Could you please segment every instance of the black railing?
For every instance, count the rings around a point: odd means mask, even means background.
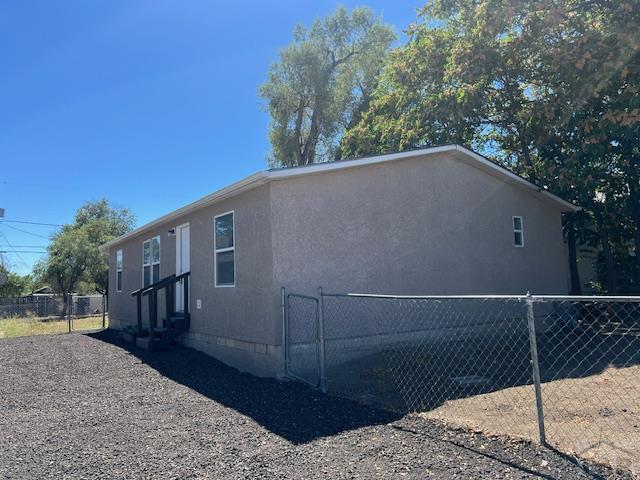
[[[143,337],[142,310],[142,297],[146,296],[148,300],[149,328],[149,336],[152,340],[158,327],[158,292],[165,289],[165,300],[166,324],[165,326],[167,330],[186,330],[189,325],[189,281],[190,271],[179,275],[174,274],[164,278],[155,283],[143,288],[131,292],[132,296],[136,297],[137,307],[137,333],[138,337]],[[182,288],[183,310],[179,312],[175,310],[175,300],[176,284],[180,284],[178,288]],[[172,317],[175,318],[181,316],[181,322],[171,321]]]

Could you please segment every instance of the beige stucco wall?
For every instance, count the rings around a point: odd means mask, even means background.
[[[111,325],[117,330],[136,323],[136,303],[129,293],[141,287],[142,242],[158,234],[161,239],[161,278],[176,273],[176,237],[168,235],[168,230],[184,223],[190,223],[190,264],[191,268],[190,295],[191,329],[183,339],[184,343],[228,361],[242,369],[263,373],[272,373],[278,366],[280,354],[272,348],[278,343],[273,318],[279,312],[279,301],[273,304],[272,285],[271,240],[269,186],[262,186],[244,194],[196,211],[160,226],[152,231],[133,238],[110,250],[110,287],[109,304]],[[235,258],[236,278],[235,287],[215,288],[214,283],[213,216],[234,210],[235,230]],[[123,292],[115,292],[115,251],[123,248]],[[143,315],[144,320],[148,319],[145,299]],[[196,308],[198,298],[201,302],[201,309]],[[158,307],[164,308],[161,300]]]
[[[188,345],[208,353],[240,369],[262,375],[281,374],[281,333],[280,286],[284,286],[291,292],[315,294],[319,285],[329,292],[356,292],[398,294],[479,294],[566,293],[568,289],[567,255],[562,236],[560,207],[532,191],[515,185],[446,154],[278,180],[191,213],[111,249],[110,317],[115,328],[136,322],[135,302],[129,293],[141,286],[142,241],[157,234],[161,235],[161,276],[175,273],[175,237],[168,237],[167,230],[189,221],[191,228],[191,329],[182,340]],[[235,211],[236,265],[236,287],[214,288],[213,217],[231,210]],[[122,247],[124,252],[123,293],[114,293],[115,251]],[[512,215],[524,216],[525,248],[513,247]],[[197,298],[202,301],[202,309],[195,308]]]
[[[448,155],[432,156],[351,169],[272,182],[272,205],[274,265],[274,284],[303,293],[314,293],[319,285],[329,292],[347,292],[401,294],[487,294],[564,293],[568,292],[568,274],[565,245],[562,236],[560,208],[536,193],[519,187]],[[513,245],[512,218],[516,214],[524,217],[525,246],[519,249]]]

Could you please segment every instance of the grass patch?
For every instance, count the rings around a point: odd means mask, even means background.
[[[56,318],[52,319],[50,318],[42,319],[35,317],[22,318],[12,318],[0,319],[0,338],[9,338],[26,336],[65,333],[68,332],[68,321]],[[72,321],[73,331],[94,330],[102,328],[102,315],[97,315],[89,317],[73,319]],[[105,325],[108,327],[108,317]]]

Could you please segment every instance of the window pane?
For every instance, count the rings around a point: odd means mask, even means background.
[[[143,269],[143,286],[145,287],[150,285],[151,284],[150,273],[151,273],[150,266],[144,266]]]
[[[522,230],[522,218],[520,217],[514,217],[513,220],[513,226],[514,230]]]
[[[116,274],[116,290],[120,291],[121,289],[122,291],[122,271],[118,271]]]
[[[147,265],[150,264],[150,243],[151,242],[147,241],[143,243],[143,265]]]
[[[514,244],[517,246],[522,246],[523,244],[522,232],[517,231],[515,232],[514,233]]]
[[[152,268],[153,268],[153,279],[152,283],[155,283],[159,281],[160,279],[160,271],[159,269],[160,265],[158,264],[154,264]]]
[[[122,269],[123,261],[122,250],[118,250],[116,254],[116,269],[120,270]]]
[[[217,285],[234,285],[234,252],[230,251],[216,254],[217,268]]]
[[[151,240],[152,260],[153,263],[158,262],[160,262],[160,240],[157,236]]]
[[[218,249],[233,247],[233,214],[229,212],[229,214],[219,217],[215,221],[215,248]]]

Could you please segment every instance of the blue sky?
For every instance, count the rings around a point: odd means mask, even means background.
[[[107,197],[114,205],[132,208],[140,225],[266,166],[268,117],[257,94],[271,62],[276,60],[279,49],[291,41],[294,26],[327,14],[341,4],[349,8],[363,3],[314,0],[244,1],[159,0],[55,1],[6,0],[0,3],[0,58],[4,67],[0,79],[0,208],[6,208],[5,219],[61,224],[72,221],[74,211],[86,201]],[[0,223],[0,251],[9,250],[8,243],[23,251],[45,245],[54,227]],[[421,1],[396,2],[390,0],[365,3],[396,28],[398,35],[414,20]],[[26,274],[39,254],[10,253],[6,257],[14,269]]]

